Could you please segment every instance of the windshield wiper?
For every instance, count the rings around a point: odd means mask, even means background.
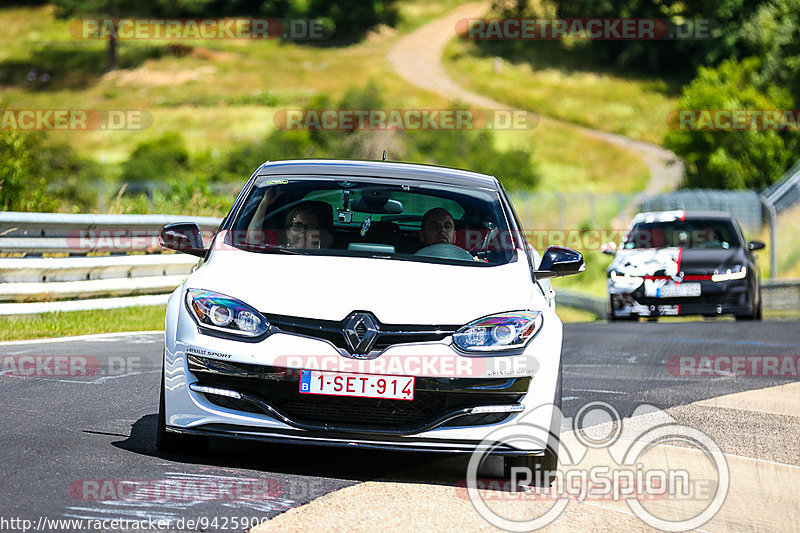
[[[279,253],[295,255],[306,255],[306,251],[286,248],[278,245],[266,244],[236,243],[235,246],[241,249],[261,253]]]

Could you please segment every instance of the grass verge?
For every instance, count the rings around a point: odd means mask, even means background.
[[[667,114],[676,107],[677,97],[671,83],[656,78],[630,77],[598,71],[563,68],[560,64],[540,65],[533,58],[542,43],[531,43],[530,57],[505,58],[488,55],[473,42],[454,39],[445,52],[444,63],[450,75],[462,85],[472,90],[513,106],[592,128],[620,134],[636,139],[661,144],[667,131]]]
[[[316,96],[327,95],[336,102],[351,86],[365,86],[371,79],[380,82],[387,108],[446,108],[450,102],[428,91],[419,90],[397,75],[385,57],[400,35],[450,10],[456,0],[404,0],[397,5],[403,20],[396,29],[379,27],[359,43],[345,46],[311,46],[275,40],[259,41],[182,41],[178,47],[169,43],[119,42],[120,55],[124,68],[108,73],[103,73],[104,43],[100,41],[76,42],[69,33],[69,21],[55,19],[52,6],[0,9],[0,25],[14,29],[9,35],[0,36],[0,103],[11,109],[107,109],[144,111],[149,120],[147,128],[49,132],[53,141],[68,143],[81,153],[113,169],[126,159],[138,144],[156,139],[170,131],[184,131],[190,153],[220,157],[239,144],[262,139],[274,130],[273,115],[278,110],[303,108]],[[542,173],[540,189],[570,191],[640,191],[650,174],[636,155],[575,132],[573,127],[543,123],[531,130],[493,132],[500,149],[532,148],[532,157]],[[50,81],[25,81],[34,69]]]
[[[130,331],[159,330],[164,328],[165,306],[145,306],[115,309],[44,313],[44,314],[0,317],[0,340],[12,340],[46,338],[78,335]]]
[[[557,313],[563,323],[593,322],[599,318],[592,313],[587,311],[563,306],[557,306]]]

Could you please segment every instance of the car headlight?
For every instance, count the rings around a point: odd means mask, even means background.
[[[257,337],[265,333],[269,327],[269,322],[255,309],[239,300],[220,293],[198,289],[187,289],[186,300],[187,307],[195,320],[201,327],[245,337]]]
[[[639,276],[633,276],[617,270],[611,270],[608,275],[609,283],[620,290],[632,291],[641,286],[644,281],[644,278]]]
[[[744,279],[747,274],[747,270],[745,265],[736,265],[722,272],[716,270],[711,278],[713,282],[718,282],[736,280]]]
[[[523,348],[542,327],[542,313],[538,311],[521,311],[504,313],[481,318],[470,323],[459,329],[453,336],[453,340],[456,346],[465,352],[492,352]]]

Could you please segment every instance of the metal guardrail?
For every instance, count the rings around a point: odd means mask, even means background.
[[[175,222],[196,222],[206,234],[215,231],[221,222],[219,218],[158,215],[111,215],[2,212],[0,216],[0,252],[10,256],[0,258],[0,314],[24,314],[58,310],[102,309],[132,305],[143,305],[145,301],[154,301],[152,296],[171,292],[198,262],[198,258],[176,253],[164,253],[156,240],[163,226]],[[44,257],[55,253],[60,257]],[[136,298],[132,295],[148,295]]]
[[[556,291],[556,302],[558,306],[563,306],[588,311],[596,315],[599,319],[603,319],[607,318],[607,300],[605,299],[566,289],[560,289]]]
[[[150,305],[163,302],[166,296],[199,261],[192,256],[171,253],[141,254],[151,250],[163,225],[174,222],[197,222],[205,232],[215,231],[221,220],[216,218],[157,215],[84,215],[2,212],[0,216],[0,252],[18,252],[25,257],[0,257],[0,314],[25,314],[59,310],[104,309],[135,305]],[[800,310],[800,279],[781,280],[763,280],[762,289],[765,310]],[[559,289],[555,298],[559,305],[586,310],[601,318],[606,318],[606,299],[567,289]],[[52,250],[67,253],[70,257],[41,257]],[[107,241],[116,239],[118,246],[109,246]],[[112,255],[91,255],[98,251],[105,251]],[[81,238],[90,242],[91,246],[81,245]],[[53,241],[60,241],[64,246],[52,246]]]
[[[762,194],[766,202],[773,206],[776,212],[780,213],[794,205],[800,200],[800,159],[786,172],[782,178],[763,191]]]
[[[800,279],[773,279],[762,281],[761,288],[765,311],[795,311],[800,310]]]

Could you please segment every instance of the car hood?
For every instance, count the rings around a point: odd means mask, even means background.
[[[687,274],[712,274],[717,270],[728,268],[736,264],[744,264],[745,260],[743,251],[739,248],[725,250],[721,249],[706,250],[700,249],[684,249],[681,255],[681,260],[680,265],[683,272]]]
[[[608,270],[614,270],[632,276],[675,276],[680,272],[687,274],[711,274],[716,270],[736,264],[742,264],[744,259],[742,250],[738,248],[726,250],[722,249],[715,249],[711,250],[670,247],[671,248],[624,250],[618,251]]]
[[[463,324],[480,317],[499,312],[546,307],[545,300],[532,284],[529,267],[523,256],[519,253],[515,262],[495,267],[455,266],[386,259],[258,253],[229,248],[213,251],[209,260],[187,278],[185,287],[212,290],[237,298],[265,313],[341,321],[352,311],[371,311],[384,324],[425,324],[452,325]]]

